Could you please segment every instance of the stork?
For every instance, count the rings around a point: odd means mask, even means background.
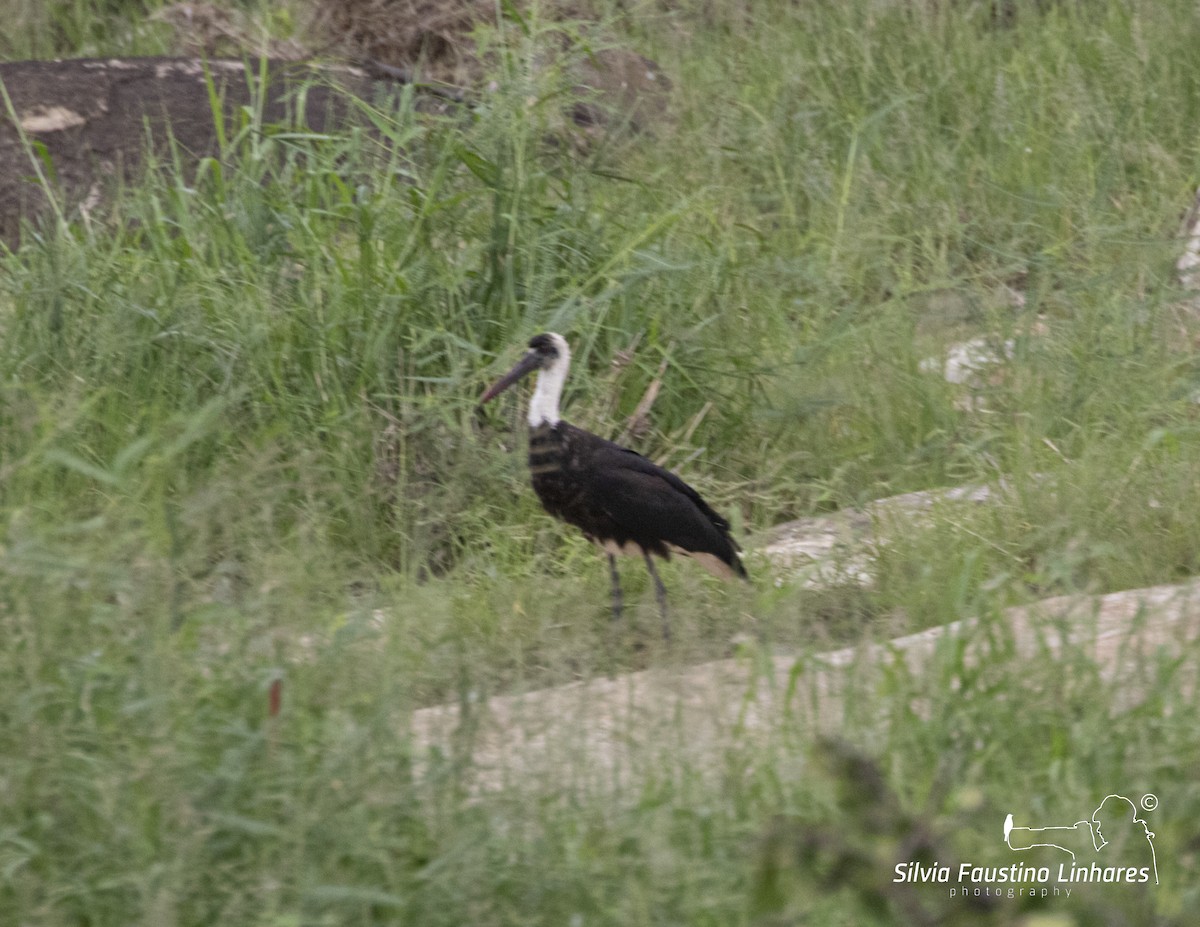
[[[665,637],[670,637],[665,588],[654,565],[652,555],[668,560],[672,551],[695,559],[712,574],[724,579],[748,578],[726,520],[719,515],[684,480],[635,452],[561,420],[558,405],[571,360],[568,342],[558,333],[542,333],[530,339],[528,352],[513,368],[484,393],[479,403],[484,404],[535,370],[538,376],[527,416],[530,428],[529,459],[532,487],[548,513],[580,529],[586,537],[607,553],[612,585],[612,616],[618,620],[622,612],[622,593],[616,555],[642,556],[654,583]]]

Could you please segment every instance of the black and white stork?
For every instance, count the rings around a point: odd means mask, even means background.
[[[528,413],[530,429],[529,458],[532,486],[547,512],[576,527],[607,553],[611,576],[614,620],[622,613],[622,594],[615,554],[642,556],[654,582],[665,636],[670,637],[665,589],[650,556],[669,558],[672,551],[692,558],[716,576],[726,579],[747,578],[728,524],[682,479],[637,453],[563,421],[558,406],[571,359],[567,341],[555,332],[534,336],[524,357],[481,396],[482,405],[533,371],[539,373]]]

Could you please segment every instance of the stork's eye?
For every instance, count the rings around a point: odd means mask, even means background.
[[[558,357],[558,350],[552,338],[547,334],[539,334],[531,339],[529,343],[530,348],[545,357]]]

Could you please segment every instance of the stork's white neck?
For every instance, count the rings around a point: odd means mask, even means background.
[[[542,424],[557,425],[560,420],[559,404],[570,361],[570,356],[564,340],[559,347],[559,355],[550,366],[538,372],[535,390],[529,407],[528,420],[531,427],[535,428]]]

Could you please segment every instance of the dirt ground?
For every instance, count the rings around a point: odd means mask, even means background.
[[[0,118],[0,240],[11,247],[17,245],[21,222],[61,212],[68,221],[94,210],[113,183],[133,181],[144,164],[147,147],[164,157],[171,157],[172,144],[186,163],[217,152],[218,141],[207,82],[209,77],[221,98],[227,126],[233,126],[241,109],[252,102],[251,85],[244,62],[162,58],[0,62],[0,76],[17,119]],[[314,77],[310,67],[278,61],[269,66],[264,111],[265,122],[303,121],[317,131],[355,118],[352,97],[371,94],[373,83],[364,71],[346,68],[327,72],[305,95],[305,112],[295,114],[294,87]]]
[[[1056,658],[1070,647],[1087,656],[1116,693],[1111,710],[1118,712],[1142,701],[1160,661],[1194,657],[1200,638],[1199,584],[1194,582],[1118,592],[1102,596],[1063,596],[1008,610],[995,624],[963,620],[878,644],[809,655],[779,655],[763,660],[748,656],[691,666],[669,666],[516,695],[494,697],[473,707],[474,717],[465,719],[458,704],[425,708],[412,713],[411,734],[418,757],[467,754],[472,762],[473,788],[482,792],[516,786],[555,795],[576,786],[612,785],[632,779],[640,768],[655,768],[663,753],[717,773],[726,750],[749,744],[763,746],[796,730],[833,736],[855,704],[875,705],[882,725],[889,710],[928,716],[926,703],[896,704],[894,695],[872,698],[870,692],[884,691],[889,667],[903,666],[912,678],[919,678],[939,660],[950,659],[972,669],[1010,659],[1009,640],[1018,659]],[[1179,673],[1180,684],[1194,695],[1200,678],[1195,660],[1189,658]]]
[[[298,122],[322,133],[356,120],[353,98],[376,99],[381,86],[414,83],[433,107],[443,109],[455,100],[469,106],[472,95],[488,91],[482,82],[492,59],[476,40],[481,27],[495,24],[496,4],[482,0],[315,0],[306,42],[257,40],[262,31],[235,10],[212,4],[178,3],[160,10],[154,18],[173,27],[181,57],[86,59],[0,63],[0,78],[11,102],[11,111],[0,111],[0,243],[16,248],[22,223],[60,215],[68,221],[84,218],[104,202],[113,182],[133,182],[144,165],[147,146],[163,155],[174,145],[186,164],[217,152],[217,136],[207,81],[215,85],[229,126],[251,101],[262,55],[268,60],[264,122]],[[664,118],[670,83],[653,61],[608,42],[581,7],[563,3],[548,8],[562,27],[546,27],[547,66],[556,55],[569,53],[576,92],[566,114],[585,133],[619,112],[621,124],[639,128]],[[295,112],[296,86],[309,82],[303,113]],[[575,47],[585,34],[590,48],[585,52]]]

